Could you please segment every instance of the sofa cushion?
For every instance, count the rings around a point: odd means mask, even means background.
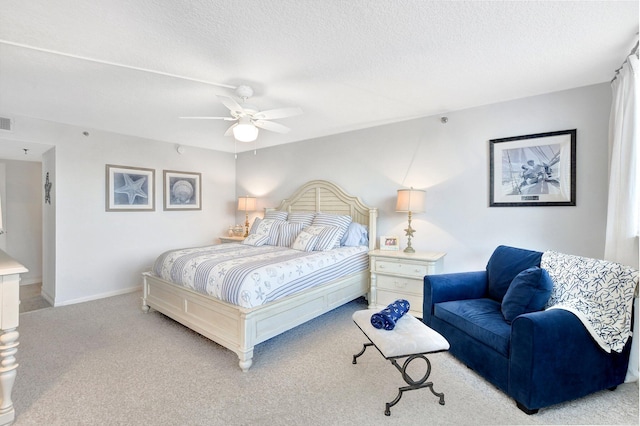
[[[553,286],[553,282],[545,269],[534,266],[519,273],[512,281],[502,301],[501,308],[502,313],[505,319],[509,324],[518,316],[525,313],[539,311],[544,308],[550,296]]]
[[[493,253],[486,267],[488,283],[488,296],[496,301],[501,302],[509,286],[515,277],[521,272],[533,266],[540,266],[542,252],[528,250],[506,246],[498,246]]]
[[[461,300],[437,303],[434,307],[434,316],[444,321],[457,328],[471,337],[479,341],[492,348],[506,357],[508,356],[511,327],[505,320],[502,314],[500,304],[494,300],[486,298],[480,299]]]

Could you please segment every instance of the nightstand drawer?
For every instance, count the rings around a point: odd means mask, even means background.
[[[381,273],[401,275],[419,278],[423,278],[427,273],[428,269],[426,265],[422,264],[404,263],[405,262],[393,261],[377,260],[375,263],[375,272]]]
[[[423,280],[419,280],[393,276],[377,275],[377,287],[380,289],[385,289],[397,292],[398,293],[412,293],[422,295],[423,291]]]

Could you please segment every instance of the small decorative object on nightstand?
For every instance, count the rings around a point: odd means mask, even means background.
[[[407,299],[410,304],[410,313],[417,317],[422,318],[423,293],[423,279],[425,275],[441,273],[446,253],[440,252],[423,252],[407,253],[400,251],[388,251],[374,250],[369,253],[371,275],[369,297],[369,309],[381,309],[398,299]]]

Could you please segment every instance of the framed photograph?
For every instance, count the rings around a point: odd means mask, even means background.
[[[576,206],[576,129],[568,130],[490,140],[490,207],[558,206]]]
[[[106,164],[106,211],[155,211],[155,169],[139,168]]]
[[[380,236],[380,250],[391,251],[398,251],[399,249],[399,240],[397,236]]]
[[[201,210],[201,174],[199,173],[172,171],[170,170],[164,170],[163,174],[164,190],[164,210]]]

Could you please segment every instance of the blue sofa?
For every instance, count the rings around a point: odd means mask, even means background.
[[[484,271],[424,276],[423,322],[443,335],[450,342],[450,353],[515,400],[519,408],[528,414],[534,414],[541,408],[587,395],[605,389],[614,390],[616,386],[624,382],[630,354],[631,337],[621,352],[606,352],[600,348],[577,317],[567,310],[557,309],[543,310],[550,293],[547,272],[540,268],[541,252],[499,245],[492,255]],[[513,306],[516,280],[521,285],[524,274],[538,274],[529,281],[529,296],[522,298],[515,297],[515,310]]]

